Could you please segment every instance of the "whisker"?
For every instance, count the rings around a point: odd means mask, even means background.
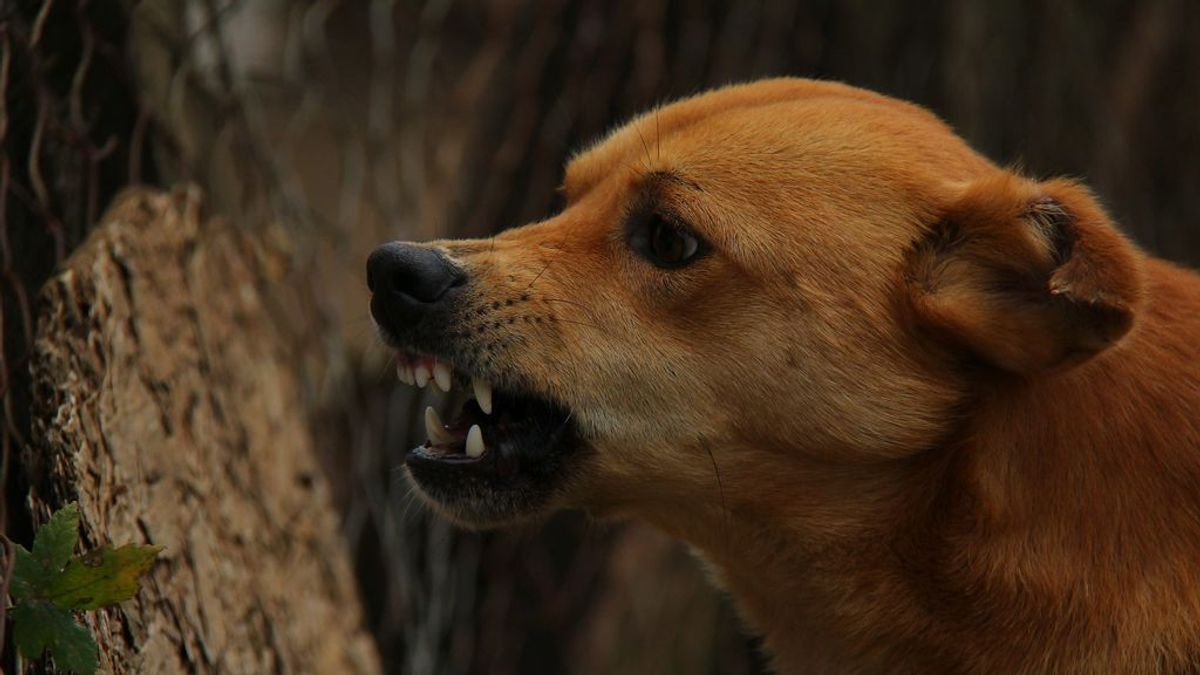
[[[661,141],[660,114],[659,116],[662,107],[661,103],[654,109],[656,132],[656,144],[657,164],[661,166]]]
[[[558,426],[552,433],[556,434],[562,431],[570,422],[573,416],[573,410],[568,410],[568,413],[566,417]]]
[[[380,381],[388,381],[395,377],[395,369],[398,363],[398,353],[389,349],[387,356],[379,366],[380,370],[378,376]]]
[[[645,165],[646,170],[648,171],[652,170],[652,160],[648,145],[639,125],[634,127],[637,132],[642,144],[646,156]]]
[[[550,297],[542,297],[541,300],[548,303],[564,303],[578,308],[584,312],[589,320],[596,321],[596,318],[592,312],[592,309],[581,303],[564,298]]]
[[[569,304],[584,310],[590,312],[590,308],[583,304],[578,302],[563,298],[551,297],[540,297],[539,299],[547,303],[555,302]]]
[[[414,488],[409,487],[401,497],[400,512],[400,522],[407,522],[414,519],[414,514],[418,519],[424,512],[423,505]],[[393,473],[399,473],[403,471],[403,467],[394,467]]]
[[[530,290],[532,287],[541,277],[547,270],[553,261],[547,261],[545,266],[543,268],[534,278],[526,288],[526,291]]]
[[[722,521],[723,537],[727,546],[730,542],[729,533],[729,520],[730,514],[727,505],[720,472],[715,456],[707,442],[701,441],[701,445],[705,450],[710,458],[718,488],[723,516]]]

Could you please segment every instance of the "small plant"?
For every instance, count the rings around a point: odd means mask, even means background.
[[[73,612],[83,610],[93,610],[113,605],[130,598],[139,590],[139,577],[151,567],[162,547],[130,544],[116,548],[105,546],[78,556],[72,556],[78,537],[79,512],[76,504],[72,503],[54,513],[48,522],[36,532],[31,551],[15,543],[10,544],[14,557],[9,593],[16,605],[10,609],[14,644],[24,658],[34,660],[49,654],[57,669],[87,675],[95,673],[98,667],[98,647],[90,632],[76,621]]]

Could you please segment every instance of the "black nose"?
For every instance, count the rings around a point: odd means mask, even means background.
[[[402,295],[423,303],[434,303],[443,297],[450,289],[463,283],[467,276],[449,261],[446,256],[437,250],[400,242],[392,242],[379,247],[370,255],[367,264],[367,276],[368,286],[372,293],[380,295]]]

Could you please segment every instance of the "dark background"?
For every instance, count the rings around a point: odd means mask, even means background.
[[[730,608],[684,549],[641,527],[595,524],[570,513],[524,531],[487,534],[460,533],[423,513],[394,469],[420,433],[417,412],[437,397],[396,388],[366,318],[362,263],[371,247],[385,239],[483,235],[553,213],[563,162],[571,153],[648,106],[730,82],[781,74],[836,79],[921,103],[945,118],[982,153],[1038,177],[1069,174],[1089,182],[1127,232],[1152,252],[1188,264],[1200,263],[1200,4],[1191,0],[819,2],[575,1],[322,2],[166,0],[157,3],[1,2],[3,87],[0,248],[3,345],[5,533],[27,541],[23,476],[14,458],[29,431],[26,355],[38,288],[119,189],[132,183],[199,182],[217,209],[243,228],[277,228],[307,265],[320,316],[297,318],[297,330],[326,344],[321,376],[311,376],[313,428],[322,442],[369,618],[387,666],[396,673],[752,673],[764,667],[753,640],[740,633]]]

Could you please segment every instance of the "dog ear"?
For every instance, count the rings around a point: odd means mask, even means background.
[[[1140,254],[1117,230],[1086,188],[1063,178],[1038,184],[1004,171],[958,190],[933,230],[912,249],[907,268],[906,293],[917,324],[993,365],[1011,372],[1027,374],[1080,362],[1112,345],[1129,330],[1141,297]]]

